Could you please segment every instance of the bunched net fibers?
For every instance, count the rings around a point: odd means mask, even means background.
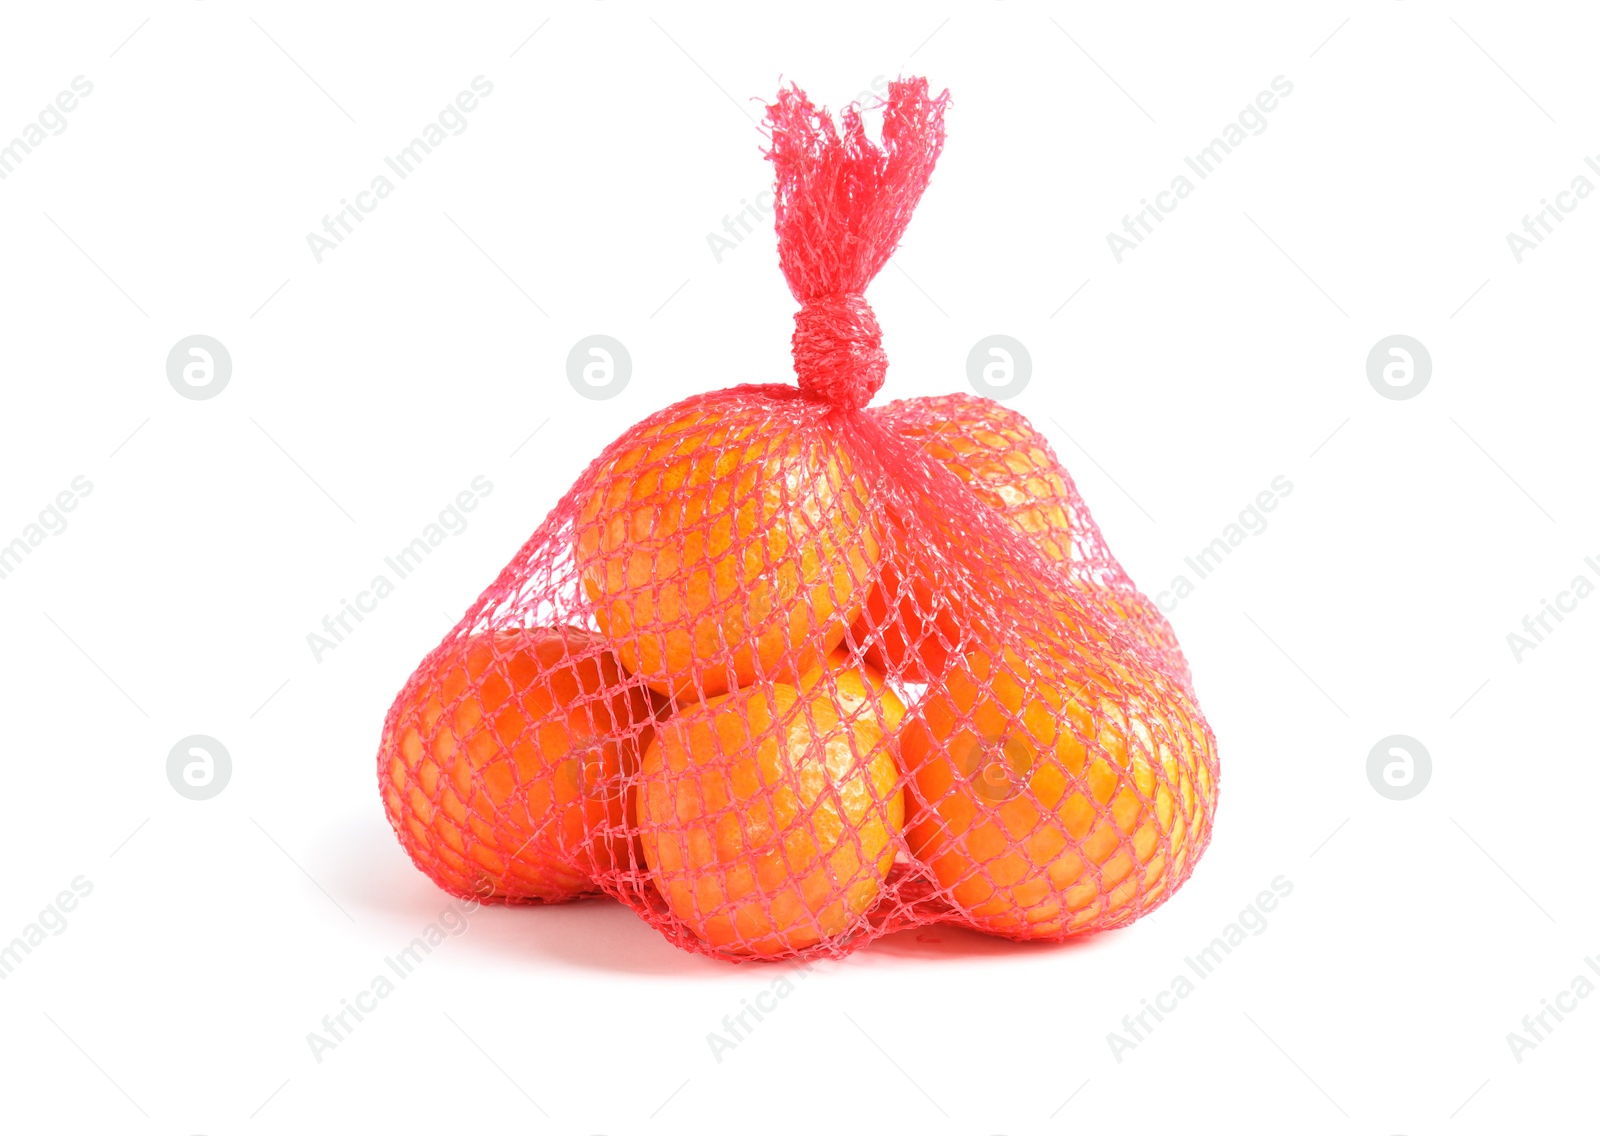
[[[1013,939],[1053,940],[1128,924],[1166,900],[1188,877],[1209,841],[1218,792],[1217,751],[1172,629],[1113,558],[1069,474],[1026,419],[985,398],[957,395],[868,406],[886,371],[878,324],[862,293],[897,246],[943,145],[946,100],[914,78],[890,84],[880,146],[869,140],[853,107],[836,124],[791,87],[767,110],[781,267],[799,304],[793,345],[798,385],[745,385],[692,397],[640,421],[600,454],[441,644],[420,663],[388,712],[378,762],[380,789],[393,828],[418,867],[448,892],[489,902],[555,903],[598,892],[616,897],[680,947],[732,960],[844,955],[892,931],[942,921]]]

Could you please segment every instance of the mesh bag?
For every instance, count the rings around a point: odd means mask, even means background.
[[[954,395],[865,408],[885,377],[879,327],[862,293],[896,247],[943,144],[946,95],[932,98],[923,79],[890,84],[881,147],[868,140],[854,107],[836,124],[792,87],[767,109],[781,267],[800,306],[792,341],[798,385],[746,385],[693,397],[648,417],[605,449],[402,690],[388,713],[377,768],[389,821],[417,866],[448,892],[492,902],[547,903],[603,892],[630,906],[679,947],[734,960],[841,954],[902,928],[942,921],[1009,938],[1052,940],[1127,924],[1166,900],[1189,875],[1209,840],[1219,784],[1215,747],[1172,630],[1116,563],[1066,470],[1027,420],[986,399]]]

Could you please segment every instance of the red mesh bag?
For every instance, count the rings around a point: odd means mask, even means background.
[[[791,87],[768,110],[780,263],[799,306],[793,343],[797,385],[746,385],[693,397],[648,417],[605,449],[441,644],[420,663],[388,713],[378,762],[381,793],[395,832],[419,868],[448,892],[492,902],[547,903],[603,892],[629,905],[677,946],[734,960],[846,954],[877,936],[943,921],[1010,938],[1052,940],[1127,924],[1167,899],[1188,876],[1209,841],[1219,785],[1216,750],[1171,628],[1119,567],[1051,446],[1018,414],[974,396],[911,399],[867,410],[887,365],[865,289],[895,249],[943,146],[945,102],[919,79],[890,84],[880,147],[869,140],[853,107],[836,124]]]

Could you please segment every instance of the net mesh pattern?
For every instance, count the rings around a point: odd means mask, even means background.
[[[1217,750],[1171,627],[1116,563],[1065,467],[1025,418],[987,399],[957,395],[866,406],[883,377],[876,322],[860,294],[896,244],[942,145],[945,98],[930,99],[921,79],[890,85],[882,149],[866,141],[851,111],[841,132],[792,88],[769,111],[782,265],[800,304],[794,344],[799,385],[743,385],[690,398],[640,421],[599,454],[486,591],[409,678],[387,715],[378,761],[380,790],[392,827],[418,867],[448,892],[493,903],[554,903],[601,892],[627,904],[677,946],[733,960],[845,955],[882,934],[942,921],[1009,938],[1053,940],[1127,924],[1166,900],[1189,876],[1210,838],[1218,791]]]

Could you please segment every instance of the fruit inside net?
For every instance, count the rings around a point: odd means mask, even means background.
[[[946,99],[917,78],[890,84],[880,144],[869,140],[855,107],[835,121],[791,86],[767,109],[780,266],[799,305],[792,345],[797,381],[713,390],[654,413],[605,448],[442,643],[420,663],[389,711],[377,764],[390,823],[418,867],[449,892],[501,903],[551,903],[602,892],[630,906],[677,946],[734,960],[844,954],[895,930],[941,921],[1011,938],[1052,940],[1127,924],[1166,900],[1188,877],[1209,840],[1219,784],[1216,750],[1172,629],[1120,568],[1051,446],[1021,415],[972,395],[909,399],[869,409],[888,366],[866,288],[894,251],[943,148]]]

